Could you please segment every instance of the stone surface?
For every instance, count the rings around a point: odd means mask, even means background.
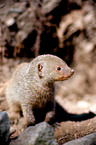
[[[5,111],[1,111],[3,112],[0,112],[0,145],[4,145],[2,144],[6,145],[4,144],[8,141],[10,128],[10,121],[8,116],[6,112]]]
[[[96,145],[96,133],[92,133],[92,134],[86,136],[79,139],[74,140],[66,143],[62,145]]]
[[[54,139],[53,131],[49,124],[45,123],[47,122],[43,122],[38,124],[37,125],[28,127],[16,140],[11,141],[9,145],[58,145],[58,142],[57,144],[55,137]]]

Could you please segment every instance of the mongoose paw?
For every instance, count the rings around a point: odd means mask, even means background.
[[[55,116],[55,112],[53,111],[49,111],[51,112],[47,112],[45,119],[46,122],[50,123],[54,121],[55,119],[54,120]]]
[[[10,114],[8,113],[10,120],[10,124],[18,124],[20,116],[19,113],[14,113]]]
[[[11,118],[10,119],[10,124],[18,124],[19,120],[20,119],[15,118],[17,119]]]
[[[33,122],[33,120],[29,122],[27,121],[26,125],[27,123],[27,126],[34,126],[36,124],[35,119]]]
[[[27,127],[31,126],[35,126],[35,123],[27,123]]]
[[[36,123],[36,121],[34,117],[32,119],[32,115],[31,118],[27,118],[29,119],[25,118],[27,128],[29,126],[34,126]]]

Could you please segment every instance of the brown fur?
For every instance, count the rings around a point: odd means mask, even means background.
[[[9,105],[11,118],[19,118],[20,116],[20,110],[22,110],[24,116],[27,122],[27,124],[33,124],[36,122],[36,118],[34,114],[35,110],[39,110],[40,109],[44,111],[45,111],[45,121],[49,122],[54,116],[54,85],[53,85],[55,81],[61,81],[66,79],[74,73],[74,71],[69,68],[63,60],[53,55],[41,55],[36,58],[29,63],[23,63],[19,65],[18,66],[14,72],[12,76],[12,77],[7,84],[6,91],[6,98],[8,102]],[[43,114],[42,112],[41,116]]]

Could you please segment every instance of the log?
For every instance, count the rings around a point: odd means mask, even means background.
[[[59,144],[62,144],[69,141],[83,137],[86,135],[88,135],[92,133],[96,132],[96,117],[94,117],[94,118],[86,120],[86,121],[77,122],[71,121],[61,122],[59,127],[58,125],[58,128],[55,129],[54,134],[55,138],[58,140]]]

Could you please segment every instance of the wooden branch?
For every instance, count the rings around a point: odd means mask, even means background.
[[[92,133],[96,132],[96,117],[92,118],[94,119],[89,119],[85,121],[77,122],[69,121],[65,122],[61,122],[59,127],[55,129],[54,134],[55,138],[58,140],[59,144],[60,144],[76,139],[80,138],[86,135],[88,135]]]

